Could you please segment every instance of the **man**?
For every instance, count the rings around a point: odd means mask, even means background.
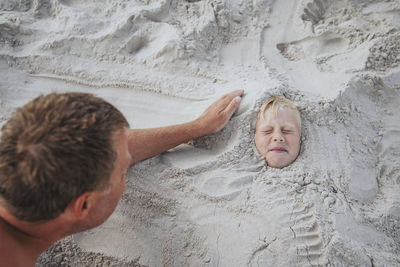
[[[275,168],[282,168],[287,166],[294,162],[300,152],[301,122],[300,114],[294,103],[284,97],[278,96],[274,96],[269,98],[263,106],[262,106],[258,115],[255,132],[255,141],[257,149],[265,158],[268,166]]]
[[[106,220],[114,210],[121,196],[125,186],[125,174],[129,165],[158,154],[182,143],[207,134],[216,132],[223,128],[239,105],[243,91],[239,90],[227,94],[214,103],[197,119],[189,123],[153,129],[129,129],[126,119],[115,107],[101,99],[89,94],[77,93],[53,94],[38,97],[16,111],[7,123],[3,125],[0,141],[0,260],[1,266],[33,266],[38,256],[56,241],[68,235],[98,226]]]

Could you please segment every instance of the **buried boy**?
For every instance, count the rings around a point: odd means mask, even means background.
[[[257,118],[257,121],[255,131],[255,142],[257,149],[261,155],[263,155],[269,167],[282,168],[289,165],[295,161],[300,151],[301,123],[300,113],[294,103],[284,97],[278,96],[273,96],[268,99],[261,108]]]

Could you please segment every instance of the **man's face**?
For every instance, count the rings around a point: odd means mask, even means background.
[[[269,108],[264,115],[264,119],[259,119],[256,124],[255,141],[257,149],[265,158],[268,165],[274,168],[282,168],[291,164],[298,156],[300,149],[300,139],[301,131],[297,111],[285,107],[278,109],[276,116]]]
[[[126,172],[130,164],[131,160],[130,154],[128,150],[127,137],[127,129],[122,130],[118,131],[113,134],[113,146],[117,153],[117,158],[114,169],[111,175],[110,181],[105,190],[98,193],[98,201],[96,202],[96,206],[91,209],[89,218],[91,218],[93,224],[90,226],[93,227],[97,226],[101,224],[112,214],[116,207],[123,193],[125,186]]]

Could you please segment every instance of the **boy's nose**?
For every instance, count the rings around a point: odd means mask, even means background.
[[[282,134],[279,132],[275,132],[274,136],[273,137],[273,141],[278,142],[278,141],[283,142],[284,140]]]

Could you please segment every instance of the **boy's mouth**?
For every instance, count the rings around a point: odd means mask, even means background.
[[[280,153],[284,152],[288,152],[285,148],[277,147],[275,148],[273,148],[268,151],[271,152],[276,152]]]

